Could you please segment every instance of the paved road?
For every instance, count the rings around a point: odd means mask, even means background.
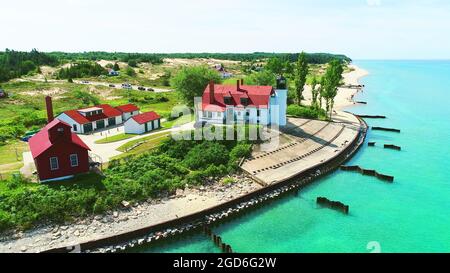
[[[171,92],[174,90],[168,89],[164,89],[152,87],[143,86],[139,85],[132,85],[132,89],[135,90],[145,92],[151,92],[162,93],[167,92]],[[113,88],[118,88],[118,89],[122,88],[120,84],[104,82],[97,82],[87,81],[89,82],[78,80],[74,80],[74,82],[80,84],[84,84],[98,86],[105,86],[110,87],[108,86],[112,85],[116,86]],[[138,87],[144,87],[146,90],[150,88],[154,90],[155,91],[149,91],[139,90]]]
[[[114,88],[120,89],[122,88],[120,83],[101,82],[95,81],[86,81],[88,82],[81,80],[74,80],[74,83],[81,84],[96,86],[105,86],[109,87],[110,85],[114,85],[115,87]],[[171,92],[174,90],[168,89],[157,88],[153,87],[143,86],[146,90],[151,87],[154,91],[143,91],[141,92],[151,92],[160,93]],[[17,79],[17,81],[26,82],[26,81],[45,82],[45,79]],[[64,83],[68,82],[66,80],[62,80],[48,79],[47,82],[52,83]],[[137,88],[142,85],[132,85],[132,89],[134,90],[141,91]]]

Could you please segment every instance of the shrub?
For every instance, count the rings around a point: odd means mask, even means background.
[[[218,165],[227,164],[229,157],[228,152],[225,146],[217,142],[206,141],[191,149],[187,154],[183,162],[187,168],[195,170],[207,168],[211,165]]]
[[[296,105],[289,105],[287,108],[287,114],[290,115],[297,117],[303,118],[314,119],[326,119],[326,114],[324,110],[322,109],[311,107],[302,106]]]

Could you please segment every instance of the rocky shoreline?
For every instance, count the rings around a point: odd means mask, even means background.
[[[247,194],[262,187],[245,174],[236,174],[230,177],[236,182],[225,185],[220,181],[211,180],[204,186],[176,190],[176,194],[169,196],[162,196],[156,199],[148,199],[147,201],[131,205],[129,202],[123,201],[121,209],[110,211],[102,215],[93,216],[80,219],[60,225],[43,225],[24,232],[20,231],[0,236],[0,252],[41,252],[50,249],[72,245],[76,245],[83,242],[116,235],[131,230],[137,229],[194,213],[219,204]]]

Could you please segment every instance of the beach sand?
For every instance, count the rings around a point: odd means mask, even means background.
[[[350,88],[339,88],[334,104],[334,110],[341,110],[346,107],[354,105],[355,103],[352,98],[358,91],[358,89]],[[359,80],[363,77],[369,75],[368,71],[365,70],[355,65],[349,65],[349,67],[352,71],[343,74],[344,81],[345,85],[360,85]],[[304,99],[302,103],[306,105],[310,105],[312,99],[311,86],[305,86],[305,89],[303,93]]]

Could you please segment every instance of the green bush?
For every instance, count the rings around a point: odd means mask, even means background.
[[[229,154],[225,146],[217,142],[206,141],[191,149],[187,154],[183,162],[187,168],[195,170],[206,168],[212,165],[219,165],[226,164],[229,159]]]
[[[301,106],[293,104],[294,105],[289,105],[287,108],[287,114],[293,116],[302,118],[313,119],[325,119],[328,117],[323,109],[321,109],[313,107]]]
[[[186,140],[176,141],[171,138],[161,144],[158,149],[151,152],[121,160],[112,161],[104,172],[105,178],[96,174],[82,175],[71,181],[64,181],[45,184],[35,184],[29,183],[20,176],[13,177],[7,181],[0,181],[5,185],[4,190],[0,192],[0,231],[12,228],[27,229],[39,223],[46,222],[58,223],[78,217],[101,213],[117,207],[125,200],[131,203],[139,202],[163,193],[174,193],[177,188],[183,188],[186,184],[201,185],[211,177],[220,177],[231,174],[237,166],[237,159],[250,154],[251,144],[246,142],[226,141],[196,141]]]

